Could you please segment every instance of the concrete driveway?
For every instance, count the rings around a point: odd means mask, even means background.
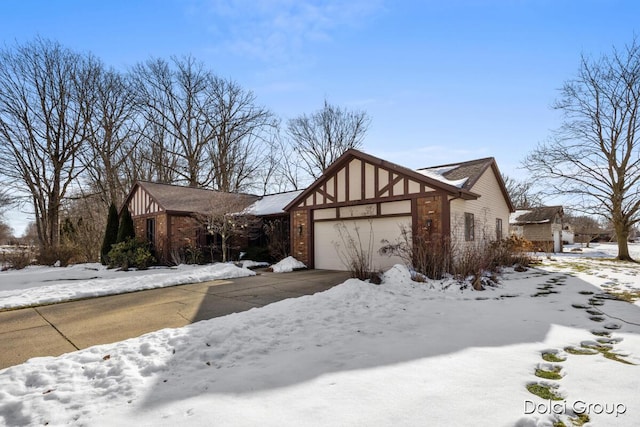
[[[38,356],[54,356],[99,344],[116,342],[165,328],[181,327],[195,322],[263,306],[280,300],[307,295],[326,290],[349,278],[348,272],[320,270],[303,270],[289,273],[273,273],[263,272],[256,276],[237,279],[212,281],[203,283],[177,286],[30,308],[0,312],[0,369],[22,363],[30,358]]]

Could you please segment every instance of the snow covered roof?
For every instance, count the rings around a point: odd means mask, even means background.
[[[545,206],[541,207],[533,207],[535,208],[517,210],[510,214],[509,223],[513,225],[538,224],[550,223],[554,220],[557,214],[563,216],[563,210],[562,206]]]
[[[417,172],[428,177],[439,181],[458,188],[462,188],[469,178],[467,177],[455,180],[449,180],[443,175],[459,167],[458,165],[453,165],[455,166],[418,169]]]
[[[461,189],[470,190],[487,168],[491,167],[495,162],[494,158],[485,158],[453,164],[435,166],[417,169],[417,172],[428,177]]]
[[[244,213],[259,216],[265,216],[279,214],[286,214],[284,208],[299,195],[301,194],[303,190],[297,190],[288,192],[267,195],[263,196],[245,209]]]

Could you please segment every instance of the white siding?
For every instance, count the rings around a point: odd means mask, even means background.
[[[400,201],[381,203],[381,215],[402,214],[411,214],[411,200],[404,200]]]
[[[359,217],[368,216],[372,216],[376,214],[376,204],[365,204],[364,205],[360,205],[343,207],[339,208],[339,213],[341,218]]]
[[[336,217],[336,208],[327,208],[325,209],[317,209],[313,211],[313,214],[314,220],[323,219],[335,219]]]
[[[475,224],[475,241],[480,243],[483,239],[492,240],[496,240],[496,218],[502,219],[503,237],[507,237],[510,211],[506,201],[500,188],[499,182],[494,173],[492,168],[488,168],[472,188],[471,191],[481,196],[475,200],[468,200],[456,199],[451,201],[451,227],[452,241],[459,243],[464,243],[464,213],[470,213],[474,214]]]

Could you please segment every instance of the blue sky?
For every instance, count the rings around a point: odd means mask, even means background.
[[[493,156],[504,173],[522,180],[527,175],[520,168],[523,157],[561,123],[561,115],[550,107],[563,83],[577,74],[581,54],[599,56],[630,42],[637,32],[640,3],[633,0],[487,0],[399,1],[371,0],[331,1],[281,0],[115,0],[96,2],[81,0],[1,0],[0,5],[0,41],[8,46],[39,36],[55,40],[72,49],[92,52],[107,64],[121,70],[152,57],[192,54],[221,76],[230,77],[256,94],[258,101],[284,120],[320,109],[324,99],[343,107],[366,110],[373,120],[362,149],[371,154],[413,168]]]

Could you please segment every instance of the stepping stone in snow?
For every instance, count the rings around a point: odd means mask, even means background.
[[[601,338],[597,338],[596,341],[602,344],[616,344],[624,340],[623,339],[622,337],[618,337],[612,338],[603,337]]]
[[[595,329],[590,332],[594,335],[602,337],[610,337],[610,332],[606,330],[600,329]]]
[[[601,293],[593,296],[593,298],[601,300],[618,300],[619,298],[615,295],[608,293]]]
[[[579,291],[578,293],[582,295],[592,295],[595,293],[591,291]]]
[[[617,322],[611,322],[609,323],[604,325],[604,329],[615,330],[619,329],[623,326],[619,323]]]
[[[601,322],[607,319],[604,318],[606,317],[598,316],[590,316],[589,319],[596,322]]]
[[[580,343],[581,347],[583,348],[595,350],[599,351],[605,349],[609,350],[613,348],[612,344],[605,343],[601,343],[597,341],[589,340],[585,340]]]
[[[537,377],[550,380],[558,380],[562,379],[563,375],[561,373],[562,367],[558,365],[548,364],[539,364],[534,373]]]
[[[570,305],[574,308],[579,309],[589,309],[590,307],[591,306],[579,303],[573,303]]]
[[[596,316],[602,315],[602,312],[600,310],[592,308],[590,308],[586,310],[586,313],[593,315],[598,315]]]
[[[541,352],[541,356],[544,361],[555,363],[562,362],[566,360],[566,356],[556,349],[546,349]]]
[[[590,348],[578,347],[572,346],[568,346],[564,348],[564,351],[570,354],[575,355],[594,355],[599,353],[598,351]]]

